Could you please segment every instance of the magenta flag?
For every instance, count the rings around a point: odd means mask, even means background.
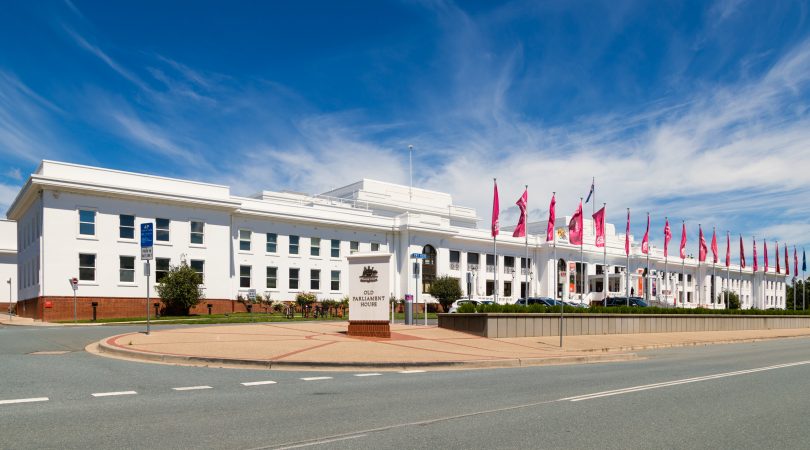
[[[708,250],[708,249],[704,235],[702,231],[702,226],[699,225],[699,262],[705,262]]]
[[[576,245],[581,245],[583,238],[583,232],[582,201],[580,201],[579,205],[577,210],[571,219],[569,223],[569,243]]]
[[[744,242],[742,237],[740,234],[740,265],[742,269],[746,268],[746,262],[744,250]]]
[[[648,254],[649,250],[649,237],[650,221],[650,217],[648,212],[647,217],[647,227],[642,241],[641,248],[642,253],[647,254]]]
[[[784,250],[784,259],[785,267],[786,273],[785,271],[786,276],[790,275],[789,258],[789,252],[788,247],[785,243]]]
[[[668,246],[670,241],[672,237],[672,235],[669,223],[667,218],[665,222],[664,233],[664,256],[667,257],[668,255]]]
[[[629,255],[630,251],[630,241],[629,237],[630,233],[630,211],[628,207],[627,214],[626,235],[625,243],[625,247],[626,255],[630,256]]]
[[[727,247],[726,258],[725,263],[726,267],[730,267],[731,258],[730,245],[730,234],[731,233],[727,232]]]
[[[752,239],[753,245],[753,272],[756,272],[758,269],[758,263],[757,248],[755,239]]]
[[[553,195],[550,203],[549,212],[549,217],[547,227],[547,242],[554,240],[554,229],[556,217],[555,209],[556,203],[555,195]]]
[[[778,240],[776,243],[775,253],[776,267],[776,269],[777,273],[781,273],[781,268],[780,264],[779,251]]]
[[[716,230],[717,229],[713,228],[713,234],[711,244],[711,248],[713,255],[713,262],[715,265],[718,261],[718,246],[716,236]]]
[[[595,233],[596,234],[595,241],[595,247],[605,247],[605,225],[604,227],[605,206],[592,215],[594,221]]]
[[[763,249],[764,267],[764,271],[768,273],[769,266],[769,262],[767,246],[767,242],[764,238],[763,241]]]
[[[686,255],[687,234],[686,231],[685,223],[684,221],[682,228],[682,234],[680,246],[680,255],[681,259],[685,259]]]
[[[516,204],[519,208],[521,213],[520,216],[519,221],[513,233],[513,237],[524,237],[526,234],[527,208],[527,203],[528,193],[526,188],[523,194],[518,200]]]
[[[794,247],[794,277],[797,276],[798,276],[798,261],[797,250],[795,246]]]
[[[494,185],[494,193],[492,213],[491,233],[492,237],[496,237],[499,233],[499,199],[497,183],[495,180]]]

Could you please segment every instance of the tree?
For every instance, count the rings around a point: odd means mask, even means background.
[[[727,304],[728,309],[735,310],[740,309],[740,303],[738,295],[734,292],[725,290],[718,295],[718,303],[726,302],[726,295],[728,295],[728,306]]]
[[[162,279],[156,288],[163,304],[166,314],[173,315],[188,315],[190,309],[200,303],[204,299],[204,294],[200,285],[201,281],[199,274],[183,262],[180,266],[172,266],[169,271]]]
[[[463,294],[461,288],[460,279],[448,276],[443,276],[436,279],[431,285],[429,294],[436,298],[442,306],[443,311],[448,311],[454,301],[458,300]]]

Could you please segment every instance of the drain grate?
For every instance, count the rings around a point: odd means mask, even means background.
[[[64,351],[38,351],[29,353],[29,355],[60,355],[65,354],[71,352],[66,350]]]

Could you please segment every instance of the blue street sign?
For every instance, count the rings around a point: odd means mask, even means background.
[[[141,225],[141,248],[149,247],[153,246],[153,223],[145,223]]]
[[[416,259],[427,259],[427,255],[426,254],[416,253],[412,253],[411,256],[411,258]]]

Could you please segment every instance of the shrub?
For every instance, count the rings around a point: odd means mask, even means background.
[[[431,285],[429,293],[439,301],[444,311],[448,311],[452,304],[452,303],[461,298],[463,293],[461,289],[460,280],[457,278],[447,276],[443,276],[436,279]]]
[[[740,303],[738,294],[734,292],[730,292],[726,290],[722,292],[722,293],[718,295],[718,302],[725,302],[726,294],[728,294],[728,308],[732,310],[740,310]]]
[[[296,295],[295,302],[303,308],[311,305],[317,301],[316,295],[311,293],[299,293]]]
[[[170,315],[188,315],[190,309],[200,303],[205,296],[200,286],[201,281],[199,276],[194,270],[184,263],[178,266],[173,266],[156,287],[158,293],[164,306],[166,313]]]

